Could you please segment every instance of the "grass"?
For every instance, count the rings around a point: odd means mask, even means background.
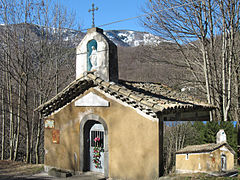
[[[197,180],[195,179],[200,180],[235,180],[239,178],[235,177],[236,178],[229,177],[215,177],[203,175],[190,175],[180,176],[176,175],[175,177],[177,178],[173,178],[171,179],[183,180]],[[170,179],[172,178],[168,178]]]
[[[27,175],[31,175],[39,173],[43,171],[43,165],[41,164],[38,165],[34,164],[28,164],[23,162],[19,162],[6,160],[1,160],[0,163],[0,175],[5,176],[16,176]]]
[[[211,176],[208,174],[204,173],[200,173],[186,174],[177,174],[173,173],[173,174],[168,175],[169,179],[178,180],[234,180],[239,179],[239,175],[238,177],[217,177]],[[238,167],[239,172],[240,171],[240,167]]]

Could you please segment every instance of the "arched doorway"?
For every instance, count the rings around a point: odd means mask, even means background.
[[[224,171],[226,170],[226,157],[223,153],[221,156],[221,170]]]
[[[80,171],[91,171],[103,173],[105,177],[108,177],[108,130],[107,125],[104,120],[100,117],[94,114],[90,114],[85,116],[84,116],[80,123]],[[100,164],[96,163],[94,163],[94,158],[93,156],[97,154],[93,152],[95,147],[99,147],[101,150],[100,154],[100,158],[97,158],[97,160],[100,160]],[[98,167],[95,166],[98,165]]]
[[[93,125],[90,130],[90,143],[89,147],[90,155],[89,157],[90,161],[90,171],[104,173],[104,147],[105,141],[104,128],[101,123],[97,123]]]

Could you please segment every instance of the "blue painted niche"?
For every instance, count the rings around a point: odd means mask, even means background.
[[[90,61],[89,56],[91,55],[92,51],[92,46],[94,46],[97,51],[97,44],[96,40],[92,39],[94,40],[90,40],[87,44],[87,71],[90,71],[92,67],[92,65]]]

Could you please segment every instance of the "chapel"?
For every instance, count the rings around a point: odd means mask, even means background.
[[[218,172],[234,170],[234,158],[235,152],[227,142],[226,137],[226,135],[223,129],[220,129],[217,134],[216,137],[216,143],[205,144],[188,146],[184,148],[177,151],[176,154],[176,172],[179,173],[194,173],[201,172],[207,173],[214,172]]]
[[[45,152],[44,163],[46,171],[55,168],[81,173],[87,171],[91,171],[103,174],[106,178],[127,179],[153,179],[163,175],[163,121],[209,121],[209,113],[214,107],[204,102],[198,100],[181,92],[175,91],[165,85],[158,83],[154,83],[132,82],[118,79],[118,67],[117,46],[105,36],[102,29],[95,27],[88,30],[86,35],[76,49],[76,79],[54,97],[37,108],[45,118],[44,145]]]

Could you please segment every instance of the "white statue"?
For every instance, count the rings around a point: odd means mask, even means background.
[[[90,61],[92,65],[91,69],[90,70],[90,71],[97,70],[99,65],[98,66],[97,57],[97,51],[93,45],[92,47],[92,51],[90,56],[89,57]]]

